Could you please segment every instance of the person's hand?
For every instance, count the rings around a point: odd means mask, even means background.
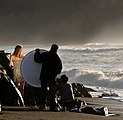
[[[14,68],[15,67],[11,65],[10,67],[13,71]]]
[[[39,52],[40,52],[40,49],[38,48],[34,51]]]

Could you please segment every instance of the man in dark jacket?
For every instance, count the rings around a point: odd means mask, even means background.
[[[35,62],[40,63],[42,63],[42,68],[40,76],[41,84],[41,100],[40,109],[44,109],[45,107],[45,102],[47,95],[47,87],[49,87],[50,97],[49,95],[50,99],[50,109],[51,111],[55,111],[56,107],[55,99],[55,95],[56,89],[55,91],[56,86],[56,82],[55,80],[57,75],[61,73],[62,67],[62,63],[57,53],[58,47],[56,44],[54,44],[52,45],[50,50],[42,53],[41,54],[39,49],[36,49],[36,51],[34,57]]]

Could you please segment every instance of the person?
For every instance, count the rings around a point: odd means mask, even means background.
[[[20,64],[24,56],[23,55],[23,47],[21,45],[17,45],[14,49],[14,51],[10,56],[10,66],[12,70],[13,68],[13,77],[15,85],[20,91],[22,95],[23,98],[24,96],[24,85],[25,83],[21,74],[20,69]]]
[[[54,44],[52,45],[50,50],[42,53],[40,53],[40,49],[36,49],[36,51],[34,55],[34,58],[35,62],[40,63],[42,63],[42,68],[40,76],[41,84],[41,94],[40,98],[41,100],[40,107],[41,111],[42,109],[46,109],[45,108],[47,93],[47,87],[49,87],[49,98],[50,104],[49,102],[50,110],[52,111],[56,111],[56,104],[55,100],[56,88],[56,76],[61,73],[62,67],[62,62],[60,58],[57,53],[58,49],[58,45],[56,44]]]
[[[60,100],[58,101],[63,111],[65,111],[65,108],[70,111],[74,108],[76,107],[78,111],[81,106],[81,102],[83,101],[76,99],[75,98],[73,92],[73,90],[71,84],[68,83],[68,77],[66,75],[62,75],[60,79],[59,77],[56,82],[57,82],[57,88],[58,92],[57,92],[60,97]]]

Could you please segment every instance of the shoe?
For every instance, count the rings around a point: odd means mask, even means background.
[[[104,115],[107,116],[108,116],[108,108],[106,107],[104,107]]]

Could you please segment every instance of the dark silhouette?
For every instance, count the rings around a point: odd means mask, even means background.
[[[73,92],[72,85],[68,83],[68,77],[66,75],[62,75],[61,78],[57,79],[56,83],[57,81],[57,87],[58,91],[57,92],[58,96],[60,96],[60,100],[59,98],[58,102],[60,105],[63,111],[65,111],[65,108],[70,111],[74,108],[76,107],[78,111],[81,105],[82,100],[81,102],[81,100],[75,99]]]
[[[10,54],[11,53],[5,53],[5,51],[4,50],[0,50],[0,77],[1,75],[0,80],[0,100],[2,105],[6,105],[11,106],[20,105],[21,103],[21,101],[18,101],[19,96],[16,89],[12,83],[11,81],[13,80],[13,71],[10,67],[9,65],[10,63],[8,56],[9,58]]]
[[[5,53],[5,51],[4,50],[0,50],[0,63],[2,66],[6,71],[9,77],[13,80],[13,71],[10,67],[10,65],[9,67],[10,62],[8,58],[9,55],[10,57],[11,53]]]
[[[51,111],[55,111],[56,109],[55,97],[56,91],[56,82],[55,80],[57,75],[61,73],[62,67],[62,63],[57,53],[58,47],[56,44],[54,44],[52,45],[50,50],[46,52],[40,53],[40,51],[41,50],[37,49],[36,50],[34,57],[35,62],[40,63],[42,63],[42,68],[40,76],[41,84],[41,98],[40,109],[44,109],[45,107],[46,100],[47,94],[47,87],[49,87],[49,91],[50,103],[50,109]]]

